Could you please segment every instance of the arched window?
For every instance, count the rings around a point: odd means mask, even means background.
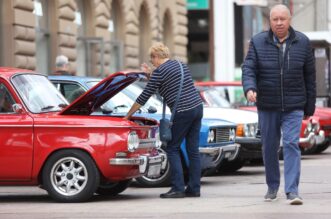
[[[36,37],[35,41],[36,45],[36,71],[40,73],[46,74],[50,74],[51,65],[50,54],[50,36],[49,25],[50,27],[48,8],[48,1],[46,0],[34,0],[34,10],[33,12],[36,18],[35,30],[36,32]]]
[[[139,16],[139,63],[147,62],[149,59],[148,54],[148,50],[151,45],[151,26],[150,22],[149,15],[147,12],[146,6],[147,5],[143,4],[140,9]]]
[[[108,29],[110,33],[110,59],[109,72],[111,73],[116,72],[123,68],[124,46],[124,42],[123,44],[124,38],[124,20],[119,0],[113,0],[112,2],[111,9],[111,13],[109,23],[109,27]]]
[[[174,48],[173,31],[172,20],[170,15],[170,11],[168,10],[167,10],[164,15],[163,22],[163,39],[165,44],[169,49],[172,54]]]

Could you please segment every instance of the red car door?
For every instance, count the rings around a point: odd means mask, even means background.
[[[16,103],[8,88],[0,79],[0,181],[27,181],[31,179],[32,166],[33,160],[33,119],[27,114],[25,112],[21,113],[15,113],[11,106]]]

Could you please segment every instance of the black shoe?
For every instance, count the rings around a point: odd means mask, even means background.
[[[185,193],[183,192],[178,192],[170,190],[171,191],[169,191],[166,193],[160,194],[160,198],[183,198],[185,197]]]
[[[200,192],[185,192],[185,197],[200,197],[200,195],[201,197]]]

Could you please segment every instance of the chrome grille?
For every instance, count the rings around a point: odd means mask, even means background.
[[[216,128],[216,143],[227,142],[229,141],[230,128]]]

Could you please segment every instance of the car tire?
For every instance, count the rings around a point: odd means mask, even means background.
[[[301,154],[304,155],[308,155],[315,154],[318,147],[319,146],[315,144],[315,145],[310,148],[300,148],[301,150]]]
[[[42,171],[43,186],[54,200],[61,202],[84,202],[91,198],[99,185],[100,179],[100,174],[93,159],[84,151],[67,149],[56,152],[48,158]]]
[[[222,161],[218,169],[218,173],[233,173],[242,168],[244,165],[246,161],[244,159],[238,158],[232,161],[228,161],[226,160]]]
[[[118,182],[108,182],[100,184],[96,191],[97,194],[107,196],[115,196],[119,194],[128,188],[132,180],[130,179],[131,180],[126,180]]]
[[[315,154],[317,154],[321,153],[326,150],[329,146],[330,144],[330,140],[328,140],[323,143],[317,146],[316,151],[315,149]]]

